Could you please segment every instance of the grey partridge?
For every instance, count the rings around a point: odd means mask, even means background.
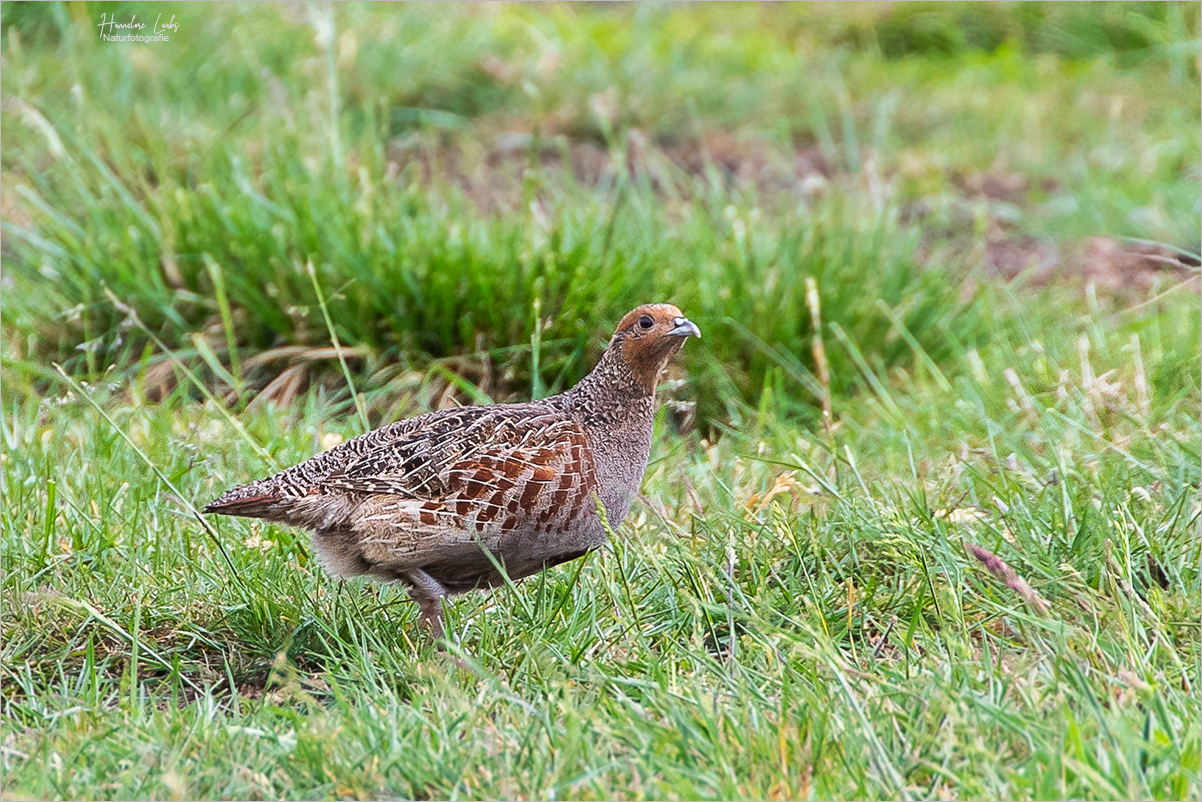
[[[394,423],[355,438],[270,477],[232,489],[205,507],[203,512],[265,519],[312,530],[318,559],[334,577],[362,576],[405,583],[435,638],[442,635],[442,598],[448,595],[497,586],[505,581],[498,566],[514,581],[595,550],[606,542],[606,530],[598,509],[598,500],[610,527],[616,528],[626,516],[647,465],[652,435],[656,389],[662,369],[689,336],[700,337],[700,330],[672,304],[638,306],[622,319],[596,368],[573,388],[561,394],[528,403],[470,406],[433,412]]]

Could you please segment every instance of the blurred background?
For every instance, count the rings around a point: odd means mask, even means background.
[[[3,10],[3,330],[8,398],[47,380],[50,361],[92,380],[113,368],[158,398],[177,388],[170,350],[228,402],[291,401],[314,381],[334,391],[345,384],[330,343],[337,334],[375,422],[456,398],[510,400],[566,389],[588,370],[620,314],[642,301],[672,300],[707,332],[704,348],[686,350],[691,386],[675,391],[706,423],[738,423],[768,390],[789,414],[812,420],[824,390],[815,382],[805,278],[815,281],[828,333],[852,347],[830,347],[830,388],[837,396],[866,386],[859,360],[878,373],[947,361],[1007,331],[998,296],[1019,290],[1049,318],[1090,285],[1096,304],[1135,304],[1196,275],[1199,223],[1199,9],[1190,3],[332,4],[6,3]],[[102,16],[179,23],[167,42],[102,42],[95,21]]]

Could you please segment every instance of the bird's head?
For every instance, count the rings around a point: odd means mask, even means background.
[[[696,325],[683,316],[678,308],[669,304],[649,304],[638,307],[625,315],[618,325],[609,345],[610,350],[618,349],[632,373],[638,386],[645,392],[654,393],[660,374],[667,363],[683,346],[685,338],[702,336]]]

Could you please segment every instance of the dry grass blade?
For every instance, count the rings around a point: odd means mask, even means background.
[[[805,284],[807,305],[810,311],[812,326],[812,350],[819,382],[822,388],[822,416],[825,435],[833,453],[834,443],[832,434],[833,416],[829,367],[822,335],[821,307],[817,282],[811,277],[806,277]]]
[[[966,542],[966,549],[990,574],[1017,593],[1041,614],[1046,615],[1049,609],[1048,603],[1038,595],[1036,591],[1005,562],[995,554],[979,546]]]
[[[308,376],[308,367],[302,364],[288,367],[268,384],[248,405],[248,409],[255,409],[270,401],[274,401],[281,407],[290,406],[296,398]]]
[[[304,363],[317,362],[341,357],[362,358],[369,356],[368,348],[342,346],[338,348],[297,345],[294,346],[283,346],[260,352],[245,360],[243,364],[248,368],[258,368],[270,363],[282,360]]]

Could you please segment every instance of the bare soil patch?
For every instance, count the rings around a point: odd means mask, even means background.
[[[1195,292],[1202,291],[1197,259],[1166,246],[1097,236],[1077,242],[1072,241],[1057,243],[1028,237],[999,235],[986,240],[985,273],[1007,281],[1019,279],[1032,286],[1044,286],[1055,283],[1092,283],[1098,292],[1123,300],[1132,301],[1144,298],[1157,287],[1167,289],[1174,284],[1188,283]]]

